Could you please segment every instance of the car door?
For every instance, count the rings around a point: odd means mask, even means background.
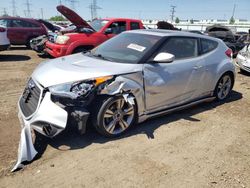
[[[24,44],[24,41],[26,41],[27,32],[29,32],[25,29],[23,21],[18,19],[11,19],[13,20],[9,20],[8,27],[8,36],[11,42],[11,44]]]
[[[155,54],[149,62],[149,63],[144,64],[144,82],[145,88],[146,108],[149,112],[182,104],[188,101],[194,100],[196,98],[201,94],[199,87],[203,80],[205,71],[203,66],[204,62],[202,58],[198,56],[198,49],[199,43],[197,38],[183,37],[169,37],[165,42]],[[164,63],[152,62],[154,57],[161,52],[166,52],[175,55],[175,60],[170,63]]]

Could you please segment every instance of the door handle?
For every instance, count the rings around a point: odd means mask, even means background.
[[[197,70],[203,67],[204,66],[199,65],[201,66],[194,66],[193,69],[196,70]]]

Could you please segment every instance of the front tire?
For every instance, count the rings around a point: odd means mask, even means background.
[[[222,101],[226,99],[229,95],[232,89],[233,85],[233,80],[230,74],[224,74],[219,80],[216,86],[214,93],[215,96],[218,101]]]
[[[94,126],[99,133],[107,137],[115,137],[120,135],[126,132],[135,122],[137,114],[136,105],[130,104],[131,103],[125,101],[125,99],[121,96],[117,97],[113,97],[107,98],[99,102],[98,103],[95,107],[95,111],[92,118]]]

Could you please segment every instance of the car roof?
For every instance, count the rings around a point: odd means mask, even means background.
[[[19,17],[5,16],[0,16],[0,19],[7,19],[11,20],[16,19],[28,21],[33,22],[40,24],[42,24],[35,19],[31,18],[28,18]]]
[[[221,40],[216,38],[204,35],[202,35],[195,33],[188,32],[175,30],[156,29],[142,29],[140,30],[136,30],[126,31],[126,33],[134,33],[150,35],[158,36],[162,37],[175,36],[190,37],[203,38],[216,41],[221,41]]]
[[[138,19],[124,18],[118,18],[120,17],[116,18],[110,17],[112,18],[102,18],[99,20],[104,20],[111,21],[116,20],[120,20],[133,21],[140,22],[142,21]]]

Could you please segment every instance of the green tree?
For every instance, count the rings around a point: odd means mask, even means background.
[[[49,19],[51,21],[67,21],[67,19],[66,19],[62,16],[54,16]]]
[[[230,19],[229,23],[232,24],[236,23],[235,22],[235,20],[233,16],[230,18]]]
[[[175,22],[175,23],[179,23],[180,21],[178,17],[176,17]]]
[[[191,18],[190,23],[193,24],[194,22],[193,18],[192,20]]]

